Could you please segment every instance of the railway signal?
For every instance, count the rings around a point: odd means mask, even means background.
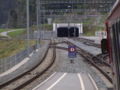
[[[70,58],[70,62],[73,63],[74,62],[74,58],[78,57],[77,56],[76,50],[76,46],[72,45],[71,45],[69,46],[68,47],[68,57]]]
[[[76,46],[72,45],[71,45],[69,46],[68,47],[68,57],[71,58],[76,58],[77,56],[76,50]]]

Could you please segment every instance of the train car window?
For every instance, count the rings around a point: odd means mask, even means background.
[[[112,31],[113,35],[112,40],[113,38],[113,44],[112,42],[113,46],[112,44],[113,48],[113,50],[114,54],[113,52],[114,56],[114,60],[116,60],[115,56],[116,54],[116,47],[115,49],[116,44],[115,31],[115,23],[112,27]]]
[[[119,53],[120,49],[120,44],[119,33],[120,33],[119,30],[119,22],[117,22],[116,27],[116,33],[117,41],[118,41],[117,45],[118,49],[117,47],[118,59],[118,64],[120,64],[120,60],[119,62],[120,58],[120,51]],[[119,70],[120,70],[120,69],[119,68]]]
[[[118,39],[119,44],[118,42],[119,49],[118,53],[119,51],[119,58],[120,56],[120,21],[119,19],[118,26],[118,37],[119,41]],[[119,61],[119,75],[120,73],[120,57],[118,63]]]
[[[118,37],[119,32],[117,31],[119,31],[118,27],[118,23],[115,23],[112,28],[113,30],[112,29],[113,33],[113,43],[114,41],[113,46],[114,48],[113,49],[114,53],[112,54],[114,55],[113,58],[114,58],[116,67],[116,71],[117,75],[119,75],[119,67],[118,69],[120,57],[119,56],[119,49],[120,51],[119,47],[119,43],[118,45],[119,41],[119,35]],[[117,78],[117,79],[119,83],[120,78],[118,76]]]
[[[110,54],[112,62],[113,62],[113,54],[112,56],[113,52],[112,54],[113,50],[113,42],[114,44],[113,37],[113,32],[112,28],[109,28],[110,32],[109,30],[110,36],[111,37],[109,37],[111,41],[110,41],[109,45],[110,43],[110,52],[111,56]]]
[[[117,60],[118,63],[118,67],[117,65],[118,71],[118,75],[120,75],[120,35],[119,37],[120,33],[120,21],[118,21],[117,26],[117,31],[118,43],[117,42],[118,48],[117,50],[118,54],[118,60],[117,58],[118,62]],[[120,84],[120,77],[118,77],[119,82]]]
[[[120,44],[120,19],[118,23],[118,28],[119,30],[118,29],[119,33],[119,46]]]

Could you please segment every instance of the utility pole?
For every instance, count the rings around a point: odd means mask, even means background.
[[[69,33],[70,35],[69,27],[70,29],[70,20],[68,20],[68,38],[70,37]],[[68,6],[69,13],[71,13],[71,5]],[[71,15],[69,16],[71,17]],[[72,18],[70,18],[70,19],[71,19]]]
[[[29,22],[29,0],[26,0],[26,6],[27,4],[26,9],[27,14],[26,12],[27,16],[27,44],[28,56],[30,52],[29,49],[30,46],[29,43],[30,45],[29,40],[30,40],[29,33],[30,35],[29,28],[30,30],[29,25],[30,27]]]
[[[76,31],[75,28],[75,21],[73,21],[73,18],[75,18],[74,15],[75,17],[74,12],[74,3],[72,3],[72,11],[71,16],[71,20],[74,25],[72,26],[74,26],[74,30],[73,37],[75,38]]]
[[[36,0],[36,6],[37,4],[36,9],[37,22],[37,35],[36,33],[37,37],[37,47],[39,47],[39,33],[40,35],[39,28],[39,0]]]

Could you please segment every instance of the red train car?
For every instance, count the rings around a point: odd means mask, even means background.
[[[114,76],[113,80],[114,86],[114,90],[120,90],[120,0],[117,0],[114,6],[106,20],[106,24],[107,36],[108,45],[109,49],[110,61],[111,65],[113,68],[113,78]]]

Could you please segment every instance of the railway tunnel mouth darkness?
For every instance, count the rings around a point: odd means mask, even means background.
[[[61,27],[57,28],[57,37],[79,37],[79,31],[78,27]]]

